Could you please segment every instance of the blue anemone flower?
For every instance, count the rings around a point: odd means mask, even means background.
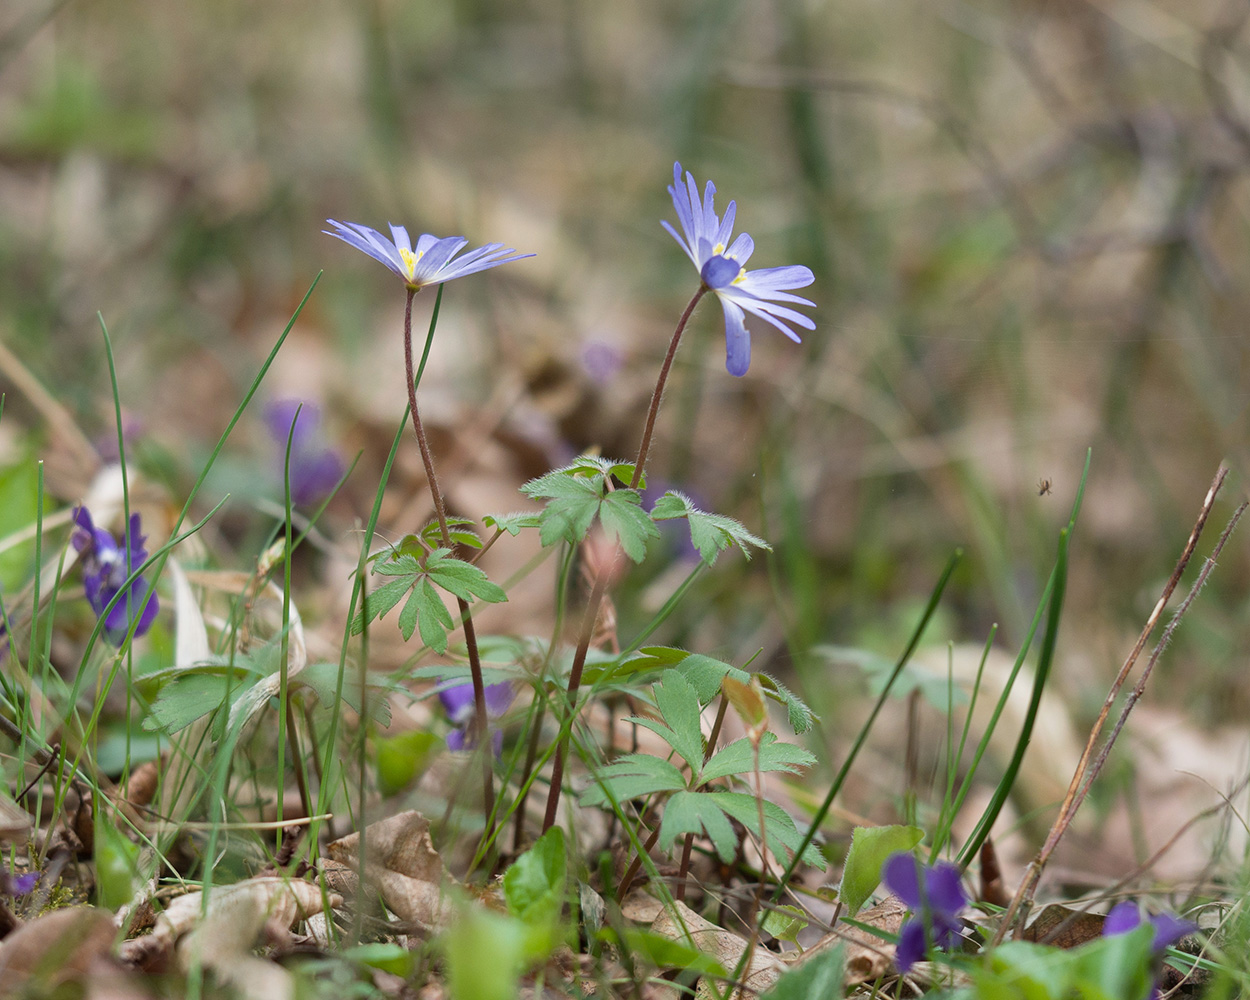
[[[970,902],[961,882],[961,872],[958,866],[948,863],[939,863],[931,867],[922,865],[910,852],[899,852],[890,856],[883,867],[883,878],[888,888],[913,911],[913,917],[905,923],[901,930],[895,958],[899,971],[904,973],[925,954],[927,939],[937,949],[952,950],[962,938],[962,927],[957,915]]]
[[[1176,943],[1182,938],[1198,929],[1197,925],[1170,913],[1165,912],[1149,917],[1149,922],[1155,931],[1152,947],[1157,973],[1148,997],[1153,1000],[1160,996],[1159,984],[1161,977],[1160,967],[1167,948]],[[1126,900],[1116,905],[1106,916],[1102,932],[1103,936],[1112,936],[1129,932],[1137,928],[1142,923],[1142,912],[1137,903]]]
[[[343,463],[337,452],[326,443],[322,434],[320,412],[316,406],[292,399],[273,401],[265,408],[264,417],[270,435],[282,451],[280,462],[284,461],[289,434],[290,441],[289,477],[292,503],[298,506],[312,505],[324,499],[338,482],[343,473]]]
[[[404,281],[406,287],[413,291],[535,255],[518,253],[500,243],[490,243],[455,258],[469,241],[462,237],[438,238],[429,234],[419,236],[414,247],[405,226],[389,226],[393,238],[389,239],[376,230],[358,223],[344,223],[328,218],[327,223],[337,231],[322,231],[340,239],[379,261]]]
[[[816,326],[810,318],[780,303],[815,306],[810,300],[789,293],[788,289],[803,288],[815,280],[810,268],[794,265],[748,271],[743,267],[754,251],[754,241],[744,232],[731,242],[737,202],[730,202],[722,219],[717,216],[714,207],[715,186],[709,180],[701,202],[693,176],[688,171],[683,182],[680,163],[674,163],[674,184],[668,188],[682,228],[681,235],[666,220],[661,223],[685,251],[695,265],[704,284],[717,295],[724,311],[727,353],[726,368],[732,374],[740,377],[748,371],[750,360],[750,336],[745,324],[745,314],[749,312],[771,324],[796,343],[802,340],[787,323],[811,330]]]
[[[147,557],[138,512],[130,516],[129,553],[125,552],[109,531],[95,527],[87,508],[79,506],[74,509],[73,517],[76,527],[71,536],[71,544],[81,555],[84,589],[88,602],[97,616],[102,615],[109,602],[117,595],[131,573],[143,563]],[[157,597],[142,576],[135,576],[126,593],[113,607],[104,622],[104,635],[113,645],[120,646],[129,632],[132,622],[138,618],[133,634],[137,637],[147,633],[159,609]]]

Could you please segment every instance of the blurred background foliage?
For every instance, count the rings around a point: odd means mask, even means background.
[[[658,222],[672,214],[666,191],[675,159],[739,204],[738,225],[756,238],[755,266],[803,263],[815,270],[816,329],[799,348],[757,323],[752,369],[741,381],[725,374],[719,309],[702,306],[680,355],[660,424],[652,476],[742,520],[776,546],[768,560],[725,559],[666,630],[666,639],[733,660],[788,673],[817,642],[897,654],[953,547],[968,554],[929,641],[982,641],[995,621],[1003,647],[1017,649],[1047,573],[1089,447],[1093,466],[1077,531],[1057,681],[1081,710],[1099,698],[1157,597],[1221,459],[1235,470],[1215,519],[1221,523],[1244,491],[1250,128],[1246,4],[1200,0],[733,0],[588,3],[575,0],[326,0],[160,4],[123,0],[10,0],[0,12],[0,340],[54,399],[40,403],[7,362],[0,452],[7,475],[3,532],[30,522],[30,455],[47,457],[49,493],[67,505],[80,497],[115,432],[98,309],[113,333],[130,442],[153,496],[176,508],[264,356],[319,269],[325,274],[262,392],[320,403],[332,438],[363,459],[321,529],[350,547],[404,402],[400,339],[403,293],[384,268],[319,233],[327,217],[507,243],[538,257],[449,287],[424,395],[460,514],[515,509],[515,485],[586,447],[631,458],[657,364],[696,276]],[[1236,540],[1156,676],[1161,702],[1184,702],[1204,723],[1243,718],[1249,709],[1250,557]],[[207,537],[244,545],[247,504],[271,486],[273,453],[257,409],[240,430],[206,505],[231,490],[237,501]],[[415,453],[402,458],[383,523],[393,538],[420,525],[426,509]],[[651,568],[621,587],[622,635],[666,596],[674,578]],[[863,681],[817,663],[798,679],[817,706],[837,719],[837,698]],[[513,630],[543,632],[546,621],[511,621]]]

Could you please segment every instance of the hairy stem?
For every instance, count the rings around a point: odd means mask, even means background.
[[[425,470],[443,545],[449,549],[453,547],[448,526],[445,503],[435,472],[432,456],[417,406],[416,383],[411,330],[412,305],[416,290],[408,288],[404,320],[404,346],[409,402],[414,430]],[[494,804],[493,769],[487,734],[487,715],[480,659],[470,608],[467,601],[458,597],[473,685],[475,708],[474,731],[475,743],[483,762],[483,780],[484,816],[490,816]],[[487,830],[484,836],[489,837],[491,831]]]
[[[576,708],[576,698],[600,603],[615,572],[622,550],[618,544],[611,558],[603,563],[597,573],[582,621],[567,688],[567,709],[571,714]],[[637,489],[642,479],[656,420],[665,385],[683,333],[696,305],[708,290],[708,285],[702,283],[685,308],[677,324],[659,373],[649,409],[639,450],[629,488]],[[543,826],[544,834],[555,822],[560,796],[569,732],[561,737],[554,756],[551,782]]]

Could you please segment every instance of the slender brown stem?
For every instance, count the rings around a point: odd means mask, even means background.
[[[717,714],[709,737],[705,747],[704,762],[705,766],[713,755],[726,714],[729,703],[728,699],[722,694]],[[677,900],[684,902],[685,898],[694,833],[687,833],[685,841],[680,866],[678,886],[676,896]]]
[[[443,545],[449,549],[453,547],[450,535],[444,499],[435,473],[432,456],[417,406],[416,382],[411,329],[412,305],[416,290],[410,288],[407,295],[404,322],[404,343],[408,396],[414,430],[423,462]],[[470,608],[464,599],[458,597],[473,685],[475,708],[474,730],[475,742],[483,761],[483,777],[484,815],[489,817],[494,804],[493,769],[487,734],[487,715],[480,659]],[[491,831],[487,830],[485,836],[489,837]]]
[[[651,443],[656,419],[669,372],[676,354],[679,343],[689,319],[698,303],[708,290],[707,284],[702,284],[687,305],[678,322],[659,373],[649,409],[630,487],[637,488],[642,478]]]
[[[659,824],[655,825],[641,851],[634,858],[618,886],[617,896],[618,900],[623,900],[629,892],[641,866],[643,856],[651,850],[658,839],[659,833]]]
[[[598,611],[610,580],[614,577],[621,550],[618,544],[611,558],[602,565],[596,576],[583,618],[569,679],[567,693],[567,707],[570,714],[576,710],[576,698]],[[639,450],[629,488],[636,489],[642,479],[657,416],[667,379],[684,330],[697,304],[709,288],[702,283],[680,316],[661,367],[649,409]],[[565,733],[561,738],[554,755],[552,777],[543,825],[544,834],[555,822],[561,790],[569,733]],[[570,732],[573,720],[568,719]]]
[[[1003,916],[994,939],[996,944],[1006,936],[1022,906],[1031,901],[1044,868],[1075,816],[1099,770],[1105,762],[1109,747],[1105,747],[1095,764],[1091,764],[1098,741],[1112,708],[1190,561],[1228,470],[1221,467],[1214,478],[1184,549],[1142,631],[1112,684],[1099,714],[1090,731],[1085,748],[1075,770],[1059,812],[1038,854],[1030,863],[1022,881]],[[1166,643],[1161,641],[1151,662],[1155,659]],[[1137,698],[1131,698],[1125,710],[1131,710]],[[1216,548],[1222,547],[1227,531]],[[1144,684],[1147,674],[1139,684]]]

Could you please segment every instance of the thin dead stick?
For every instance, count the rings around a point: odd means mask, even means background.
[[[1104,765],[1127,720],[1128,714],[1144,692],[1145,684],[1164,649],[1169,645],[1176,628],[1192,603],[1205,584],[1223,547],[1249,504],[1244,501],[1234,512],[1211,553],[1205,561],[1197,578],[1165,629],[1138,681],[1126,699],[1125,704],[1113,730],[1090,771],[1073,805],[1073,812],[1082,803],[1093,781]]]
[[[993,944],[999,943],[1012,925],[1022,905],[1031,901],[1043,869],[1072,821],[1090,786],[1105,762],[1111,745],[1123,724],[1123,715],[1111,739],[1091,768],[1091,761],[1100,735],[1116,699],[1151,635],[1156,627],[1192,556],[1229,469],[1220,466],[1204,499],[1200,512],[1182,553],[1142,631],[1111,686],[1098,717],[1091,730],[1057,817],[1040,851],[1031,863],[996,932]],[[1211,566],[1244,508],[1238,509],[1208,562]],[[1183,605],[1186,609],[1209,571],[1205,569]],[[1151,659],[1151,666],[1174,629],[1176,618]],[[1130,709],[1137,699],[1133,697],[1126,709]],[[1150,667],[1141,678],[1143,685]]]
[[[1231,796],[1239,793],[1250,783],[1249,779],[1241,781],[1230,794],[1218,793],[1222,800],[1198,813],[1181,825],[1163,845],[1141,864],[1100,893],[1099,900],[1115,896],[1123,889],[1147,873],[1198,823],[1224,811],[1232,809]],[[1052,943],[1078,920],[1087,911],[1076,912],[1048,931],[1044,938],[1037,940],[1039,944]]]

